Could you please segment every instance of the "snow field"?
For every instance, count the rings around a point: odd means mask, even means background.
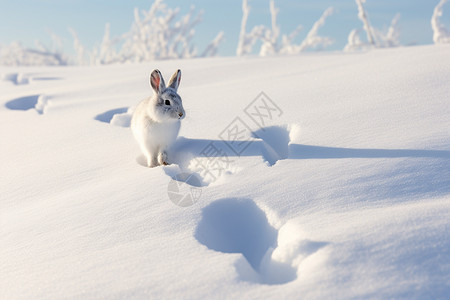
[[[0,207],[0,282],[1,298],[97,298],[101,297],[234,298],[444,298],[448,294],[450,241],[448,237],[450,179],[449,98],[450,61],[448,45],[432,46],[381,50],[355,54],[332,53],[270,58],[213,58],[103,67],[31,68],[3,68],[0,84],[0,123],[2,177]],[[179,138],[171,153],[174,164],[151,169],[141,166],[139,149],[128,127],[130,111],[141,99],[149,95],[148,76],[155,67],[167,76],[179,67],[183,72],[179,93],[183,99],[186,112]],[[194,172],[201,180],[201,198],[192,206],[181,208],[171,202],[167,193],[167,185],[180,172]],[[211,142],[221,147],[233,161],[215,181],[196,169],[195,159],[206,159],[198,154]],[[248,118],[244,110],[262,90],[284,112],[260,129]],[[237,116],[250,128],[251,144],[238,156],[218,137]]]

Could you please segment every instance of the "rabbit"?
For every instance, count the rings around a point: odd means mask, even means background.
[[[167,152],[178,136],[181,124],[181,120],[185,118],[185,112],[182,104],[182,100],[177,92],[181,78],[181,71],[177,70],[170,79],[168,87],[166,87],[164,80],[159,70],[155,69],[150,76],[150,84],[154,91],[154,95],[141,101],[137,106],[132,116],[131,123],[131,127],[133,134],[146,158],[148,167],[155,167],[161,165],[168,165],[169,163]]]

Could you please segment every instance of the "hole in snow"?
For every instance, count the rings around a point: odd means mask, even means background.
[[[269,224],[265,214],[252,200],[246,199],[222,199],[214,202],[203,209],[202,219],[197,228],[195,236],[199,242],[205,245],[210,249],[227,253],[242,253],[247,260],[254,269],[258,270],[262,259],[269,248],[276,246],[277,231]]]
[[[110,123],[112,125],[123,127],[129,127],[131,122],[131,119],[132,115],[127,107],[122,107],[124,108],[120,108],[109,110],[103,113],[99,114],[95,117],[95,120],[106,123]]]
[[[2,81],[9,81],[16,85],[28,84],[29,82],[29,78],[25,74],[19,73],[10,73],[8,74],[4,74],[0,76]]]
[[[213,250],[225,253],[241,253],[245,259],[237,262],[236,267],[238,273],[243,280],[267,284],[282,284],[296,279],[296,270],[290,264],[272,262],[271,257],[273,250],[277,245],[277,239],[278,231],[270,225],[264,211],[259,208],[252,200],[248,199],[229,198],[215,201],[203,209],[202,214],[202,218],[197,227],[195,234],[195,238],[202,244]],[[276,263],[278,266],[272,266]]]
[[[24,111],[35,108],[35,107],[38,102],[39,96],[41,95],[29,95],[31,96],[27,96],[14,99],[7,102],[6,101],[5,107],[12,110],[19,110]]]

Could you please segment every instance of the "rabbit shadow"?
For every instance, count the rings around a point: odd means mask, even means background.
[[[395,168],[374,170],[376,174],[369,174],[368,177],[387,178],[401,178],[397,180],[387,181],[375,191],[367,185],[368,191],[372,191],[373,197],[378,198],[388,195],[414,198],[423,195],[439,196],[450,193],[450,150],[402,149],[356,148],[330,147],[292,143],[289,137],[289,130],[280,126],[273,126],[260,129],[252,133],[253,138],[245,141],[210,139],[194,139],[179,137],[171,149],[172,163],[178,166],[180,172],[196,173],[197,177],[204,178],[204,174],[196,168],[195,162],[203,160],[213,161],[225,157],[234,162],[240,157],[249,157],[254,156],[261,157],[268,167],[277,167],[279,162],[287,159],[304,160],[380,159],[396,159],[403,158],[407,159],[396,162]],[[166,174],[174,180],[176,172],[174,168],[164,167]],[[248,143],[243,151],[239,151],[235,146],[242,142]],[[211,183],[203,180],[201,185],[205,186]],[[366,182],[370,185],[371,178],[365,178]],[[358,184],[357,180],[365,180],[356,178],[354,184]]]
[[[257,139],[252,140],[249,145],[241,154],[234,151],[232,145],[237,141],[229,141],[209,139],[192,139],[183,137],[179,137],[172,148],[173,154],[175,158],[174,163],[181,165],[186,165],[186,159],[198,157],[217,158],[225,155],[229,157],[238,157],[261,156],[267,161],[275,161],[267,164],[271,166],[275,165],[277,161],[287,159],[351,159],[364,158],[368,159],[387,158],[428,158],[450,160],[450,151],[446,150],[405,149],[356,148],[350,148],[332,147],[287,143],[284,145],[280,144],[275,146],[268,144],[265,140]],[[270,154],[266,154],[269,145],[272,151],[281,159],[274,159]],[[213,147],[218,151],[214,152],[207,149]]]

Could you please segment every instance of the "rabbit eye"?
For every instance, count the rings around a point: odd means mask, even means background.
[[[165,105],[170,105],[171,104],[169,100],[165,100],[164,104],[165,102]]]

